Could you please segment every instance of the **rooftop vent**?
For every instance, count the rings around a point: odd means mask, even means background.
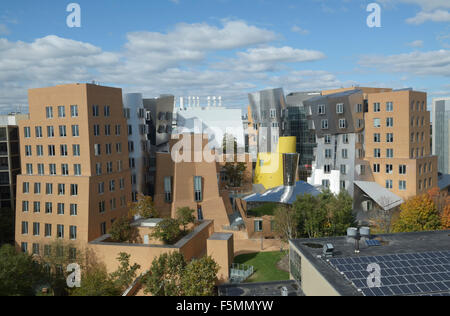
[[[347,231],[347,236],[352,239],[354,240],[355,244],[355,254],[359,254],[360,252],[359,246],[359,242],[361,237],[360,233],[357,228],[348,228]]]
[[[324,257],[328,258],[333,257],[334,251],[334,246],[330,243],[328,243],[323,246],[323,253]]]

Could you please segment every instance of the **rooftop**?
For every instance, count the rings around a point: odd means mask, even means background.
[[[215,233],[208,239],[211,240],[229,240],[233,235],[234,234],[228,233]]]
[[[373,296],[416,295],[450,295],[450,230],[443,231],[392,234],[373,236],[382,244],[378,246],[369,246],[364,240],[360,240],[360,254],[354,254],[354,242],[346,237],[340,237],[292,240],[291,244],[297,248],[300,252],[314,267],[341,295],[350,296],[358,295]],[[372,263],[377,263],[381,269],[381,288],[369,288],[367,284],[368,273],[367,266]],[[331,243],[335,250],[333,258],[322,258],[322,246],[327,243]]]
[[[390,191],[376,183],[376,182],[354,181],[354,184],[357,186],[374,201],[386,211],[394,208],[404,203],[403,199],[402,199]]]
[[[443,190],[450,186],[450,174],[443,174],[438,177],[438,186],[440,190]]]

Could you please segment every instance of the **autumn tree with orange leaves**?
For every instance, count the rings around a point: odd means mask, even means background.
[[[394,232],[405,232],[428,231],[437,230],[442,229],[441,216],[433,200],[429,194],[423,194],[407,200],[400,208],[401,212],[399,218],[394,224]]]

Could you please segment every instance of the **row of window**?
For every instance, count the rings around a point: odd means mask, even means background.
[[[194,198],[195,202],[202,202],[203,198],[203,177],[199,176],[194,176]],[[164,178],[164,182],[165,202],[167,203],[171,203],[172,201],[172,177],[166,177]]]
[[[40,255],[41,253],[41,248],[40,244],[36,243],[32,243],[32,254],[35,255]],[[69,248],[68,251],[69,259],[71,260],[75,260],[77,256],[77,249],[75,248]],[[50,245],[44,245],[43,249],[45,253],[43,253],[45,257],[50,257],[52,253],[52,246]],[[64,247],[60,246],[56,246],[56,255],[61,258],[64,254]],[[26,242],[22,242],[21,244],[21,248],[22,252],[28,252],[28,243]],[[61,275],[63,275],[64,271],[63,267],[60,265],[56,265],[57,272]],[[44,264],[44,268],[47,273],[49,273],[51,269],[51,268],[48,264]]]
[[[72,147],[72,156],[77,157],[81,156],[81,146],[78,144],[73,144]],[[65,157],[69,156],[68,149],[68,145],[66,144],[61,144],[59,150],[59,152],[60,156]],[[47,153],[49,157],[53,157],[56,156],[56,146],[54,145],[48,145],[48,149]],[[36,154],[39,158],[44,156],[44,149],[43,145],[36,145]],[[25,145],[25,156],[30,157],[33,155],[33,150],[31,145]]]
[[[394,149],[390,148],[386,149],[386,158],[394,158]],[[374,151],[374,158],[382,158],[381,155],[381,149],[377,148],[375,148]]]
[[[411,149],[411,158],[421,158],[425,156],[426,152],[425,153],[425,148],[423,147],[421,148],[416,148]]]
[[[61,106],[57,106],[57,110],[58,118],[65,118],[66,116],[66,107],[62,105]],[[70,108],[70,116],[73,118],[75,118],[79,116],[78,107],[77,105],[71,105]],[[46,117],[47,119],[51,119],[54,118],[53,111],[53,107],[51,106],[47,106],[46,109]]]
[[[387,133],[386,136],[386,143],[393,143],[394,141],[394,134],[392,133]],[[382,139],[381,134],[379,133],[375,133],[374,136],[374,142],[377,143],[381,143]]]
[[[53,231],[52,233],[53,224],[44,224],[44,231],[43,233],[44,237],[50,238],[53,237]],[[37,237],[41,235],[41,223],[35,222],[34,221],[32,229],[32,235]],[[61,224],[57,224],[56,235],[57,238],[63,239],[65,235],[65,226]],[[69,240],[77,240],[77,226],[69,226]],[[22,225],[22,235],[29,235],[29,223],[23,220]]]
[[[60,171],[60,175],[65,176],[69,176],[69,164],[61,164]],[[48,174],[52,176],[56,176],[57,174],[57,165],[55,164],[49,164],[48,170]],[[81,164],[74,164],[73,167],[73,175],[76,176],[80,176],[82,175]],[[43,164],[37,164],[37,175],[45,175],[45,165]],[[28,175],[32,175],[34,174],[33,165],[34,164],[26,164],[26,174]]]
[[[66,195],[66,185],[64,184],[58,184],[56,193],[60,196]],[[78,196],[78,188],[79,188],[78,184],[70,184],[70,196]],[[53,184],[51,183],[47,183],[45,187],[45,194],[48,195],[53,195]],[[41,183],[34,183],[34,194],[42,194],[42,188]],[[30,192],[29,182],[24,182],[23,186],[23,190],[26,195]]]
[[[394,118],[390,117],[386,118],[386,127],[394,127]],[[374,127],[377,128],[381,128],[381,119],[379,118],[374,118]]]
[[[338,123],[338,127],[341,129],[346,129],[348,127],[347,120],[345,119],[339,119]],[[329,123],[328,119],[323,119],[325,120],[321,120],[321,129],[324,130],[329,129]]]
[[[96,124],[93,126],[94,136],[101,136],[101,130],[100,125]],[[109,125],[104,125],[104,136],[111,136],[112,134],[111,130],[111,125],[107,124]],[[115,125],[115,136],[120,136],[121,134],[121,125]],[[129,128],[130,130],[130,125]]]
[[[59,136],[60,137],[67,137],[68,133],[67,132],[67,126],[65,125],[62,125],[58,126]],[[71,131],[72,137],[79,137],[80,135],[80,130],[79,125],[72,125],[71,127]],[[50,138],[54,138],[56,133],[55,132],[55,127],[53,126],[47,126],[47,137]],[[36,126],[35,129],[35,137],[38,138],[43,138],[43,128],[40,126]],[[27,138],[31,138],[31,127],[24,127],[24,137]]]
[[[412,102],[411,100],[411,111],[415,111],[414,110],[418,111],[422,111],[426,110],[425,102],[423,100],[422,102],[418,101],[417,102],[413,100]]]
[[[423,117],[419,118],[418,116],[416,120],[413,116],[411,119],[411,127],[415,127],[413,126],[420,127],[424,127],[425,123],[425,118]]]
[[[98,183],[98,194],[104,194],[105,192],[105,182],[102,182]],[[115,192],[116,188],[116,180],[110,180],[109,183],[109,192]],[[125,186],[125,182],[123,178],[122,177],[119,181],[119,188],[120,190],[124,190]]]
[[[406,175],[407,173],[407,166],[405,165],[399,165],[398,173],[401,175]],[[386,174],[393,174],[393,171],[394,169],[392,164],[386,164],[385,167],[386,167],[385,170]],[[380,173],[381,171],[381,164],[373,164],[373,173]]]
[[[385,104],[385,108],[386,112],[393,112],[394,110],[394,106],[393,102],[386,102]],[[373,110],[376,114],[377,113],[381,112],[381,103],[378,102],[373,104]]]
[[[107,211],[106,206],[106,201],[103,200],[98,203],[98,209],[99,213],[103,214],[104,213]],[[113,211],[117,209],[118,208],[117,204],[117,200],[115,197],[109,200],[109,206],[111,211]],[[126,198],[125,196],[121,196],[119,200],[119,207],[122,208],[126,207]]]
[[[69,207],[70,212],[70,216],[77,216],[78,214],[78,206],[77,204],[73,204],[71,203]],[[44,203],[45,207],[45,214],[53,214],[53,203],[51,202],[46,202]],[[65,215],[65,203],[57,203],[57,215]],[[26,213],[30,212],[30,202],[28,201],[22,201],[22,213]],[[41,211],[41,202],[37,201],[36,201],[34,202],[33,203],[33,213],[40,213]]]

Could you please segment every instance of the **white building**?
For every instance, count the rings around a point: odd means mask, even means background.
[[[237,139],[238,148],[245,148],[245,143],[244,128],[241,109],[230,109],[222,106],[221,98],[208,98],[208,105],[201,107],[199,98],[190,99],[186,106],[183,98],[180,98],[180,103],[176,110],[176,127],[174,134],[190,133],[207,134],[209,137],[209,142],[212,149],[222,148],[224,138],[225,134],[231,135]]]

